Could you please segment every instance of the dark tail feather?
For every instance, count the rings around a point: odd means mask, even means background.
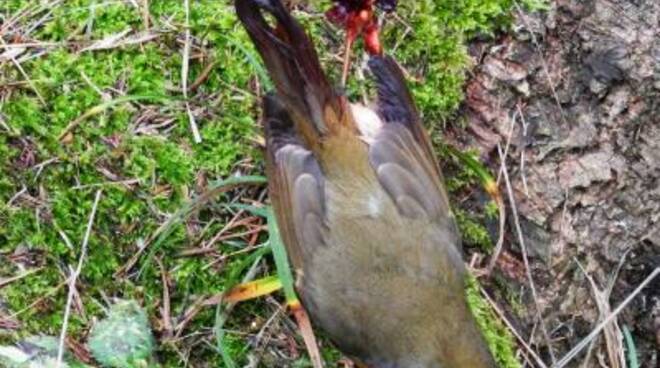
[[[434,162],[437,170],[437,164],[430,140],[420,119],[419,114],[407,85],[404,74],[399,66],[393,58],[389,56],[371,56],[368,65],[376,81],[378,93],[378,113],[385,122],[404,124],[411,132],[430,159]]]
[[[406,83],[405,78],[400,68],[394,59],[388,56],[372,56],[368,63],[370,69],[376,80],[378,95],[378,110],[382,117],[386,121],[394,121],[406,124],[415,124],[419,120],[417,111],[413,100]]]
[[[325,109],[328,104],[332,104],[336,111],[340,111],[340,102],[319,63],[317,54],[311,41],[302,28],[279,0],[234,0],[238,16],[258,50],[275,85],[279,96],[286,107],[293,116],[312,123],[315,129],[310,133],[315,135],[324,134],[327,130],[326,123],[323,118]],[[276,21],[276,28],[271,27],[264,17],[263,12],[269,13]],[[299,128],[307,130],[304,126]]]
[[[401,123],[407,126],[411,131],[416,139],[423,142],[427,139],[416,107],[402,71],[400,67],[392,57],[388,56],[372,56],[368,63],[370,69],[376,81],[376,85],[378,93],[378,112],[384,121]]]

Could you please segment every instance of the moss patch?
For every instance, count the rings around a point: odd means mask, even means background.
[[[7,82],[0,108],[0,278],[15,276],[24,268],[41,270],[0,290],[0,313],[18,314],[19,330],[0,330],[0,341],[11,342],[35,333],[58,335],[61,326],[69,267],[76,264],[96,189],[104,190],[78,287],[84,313],[73,313],[68,335],[83,342],[94,317],[102,316],[108,298],[136,299],[145,306],[158,334],[163,332],[160,324],[163,292],[159,267],[150,267],[142,274],[116,275],[118,271],[183,203],[204,190],[206,182],[239,171],[259,171],[261,159],[251,140],[257,131],[258,99],[267,81],[255,77],[254,51],[228,3],[211,0],[190,1],[190,29],[192,37],[189,83],[203,75],[208,64],[213,66],[186,103],[181,88],[182,52],[186,14],[181,0],[148,1],[149,9],[133,6],[143,2],[86,0],[63,1],[50,8],[29,0],[6,0],[0,6],[2,20],[22,14],[5,35],[4,42],[38,44],[15,56],[29,79],[11,62],[0,65],[0,84]],[[414,95],[428,125],[435,125],[451,114],[462,99],[462,87],[468,62],[464,41],[476,33],[488,33],[506,24],[513,0],[425,1],[403,2],[399,14],[407,25],[388,18],[383,40],[410,75]],[[184,225],[177,226],[157,252],[171,281],[171,314],[179,319],[195,299],[223,290],[234,266],[249,256],[243,237],[214,242],[217,254],[235,254],[229,257],[180,257],[182,250],[205,244],[226,226],[232,218],[219,206],[210,206]],[[296,12],[322,47],[321,58],[336,78],[340,65],[331,55],[339,50],[343,38],[318,15],[329,3],[324,0]],[[239,364],[246,363],[252,332],[247,325],[264,315],[263,304],[241,305],[227,328],[241,332],[228,335],[230,350]],[[159,346],[163,366],[182,366],[186,349],[194,345],[194,360],[220,365],[220,354],[202,338]],[[150,34],[154,39],[95,51],[82,51],[86,47],[124,32],[131,37]],[[85,119],[60,139],[61,132],[84,113],[111,100],[134,96],[160,97],[119,103]],[[214,313],[210,310],[200,313],[190,324],[190,330],[207,331],[214,322]],[[202,135],[202,144],[194,143],[190,126],[188,106]],[[469,231],[478,245],[486,240],[477,225]],[[358,96],[364,87],[352,79],[348,94]],[[339,359],[335,351],[325,348],[323,354],[331,360]],[[237,168],[238,160],[251,158],[247,165]],[[249,227],[238,227],[236,231],[250,231]]]

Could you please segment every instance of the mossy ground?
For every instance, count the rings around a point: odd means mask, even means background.
[[[252,140],[256,134],[259,100],[265,82],[257,77],[253,49],[227,1],[206,0],[190,1],[189,27],[192,37],[189,83],[211,70],[198,87],[189,93],[188,105],[201,133],[202,143],[194,142],[181,84],[186,11],[181,0],[139,1],[70,0],[48,3],[29,0],[3,0],[0,15],[7,26],[2,44],[28,44],[0,67],[0,280],[36,269],[35,273],[0,289],[0,317],[14,314],[20,328],[0,330],[0,342],[10,343],[34,333],[57,335],[61,327],[67,288],[63,284],[80,256],[80,247],[96,189],[103,192],[77,288],[82,310],[74,310],[68,335],[83,343],[94,318],[101,316],[109,297],[137,299],[146,307],[158,335],[162,330],[163,288],[160,269],[152,265],[139,274],[116,275],[118,270],[175,210],[204,190],[207,182],[237,173],[260,173],[261,157]],[[476,33],[489,33],[506,23],[513,0],[425,1],[402,1],[398,14],[404,22],[389,18],[385,25],[384,43],[407,70],[415,99],[434,135],[462,100],[462,84],[468,64],[465,41]],[[251,252],[225,256],[245,248],[248,237],[214,242],[214,252],[206,256],[182,257],[181,251],[204,245],[229,223],[232,216],[219,204],[238,197],[232,192],[176,228],[157,251],[170,281],[171,316],[178,318],[195,299],[222,291],[233,271]],[[197,315],[181,337],[160,345],[159,356],[164,366],[183,366],[184,361],[221,365],[222,358],[214,347],[212,329],[216,315],[210,308]],[[254,347],[255,326],[273,314],[273,304],[263,300],[239,306],[229,321],[225,347],[237,362],[244,362]],[[320,49],[322,60],[337,80],[341,34],[324,20],[321,11],[329,1],[313,3],[296,13],[309,28]],[[87,51],[83,48],[126,30],[128,37],[148,32],[155,38],[130,45],[114,45],[104,50]],[[485,229],[467,214],[459,216],[468,246],[483,246],[491,242]],[[90,109],[118,98],[134,99],[111,106],[83,120],[68,133],[60,137],[68,125]],[[449,179],[451,189],[458,191],[476,181],[466,172]],[[354,77],[348,87],[349,95],[360,98],[366,87]],[[239,194],[257,199],[263,188],[251,188]],[[336,360],[340,355],[324,347],[324,354]],[[238,232],[253,229],[254,223],[232,229]],[[267,262],[259,272],[268,272]],[[146,261],[142,257],[135,270]]]

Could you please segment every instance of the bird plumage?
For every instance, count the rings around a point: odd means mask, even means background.
[[[431,147],[400,69],[391,57],[372,56],[369,65],[378,89],[378,101],[375,108],[349,104],[345,97],[334,90],[321,68],[313,45],[300,26],[277,0],[236,0],[237,13],[255,44],[276,87],[275,93],[264,98],[263,107],[267,165],[271,198],[284,243],[298,278],[297,287],[303,304],[315,323],[325,330],[341,351],[369,367],[495,367],[466,303],[464,291],[465,268],[461,256],[460,239]],[[276,27],[271,27],[263,17],[262,10],[275,17]]]

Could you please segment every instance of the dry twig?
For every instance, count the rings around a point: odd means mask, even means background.
[[[60,367],[62,363],[67,328],[73,299],[75,291],[75,286],[77,279],[81,272],[85,257],[86,258],[88,242],[98,205],[101,197],[102,191],[98,190],[96,194],[82,244],[81,248],[81,252],[76,269],[73,272],[69,278],[69,290],[65,307],[63,322],[61,331],[59,344],[56,364],[56,368]]]
[[[15,276],[7,278],[0,278],[0,289],[12,283],[20,280],[42,270],[42,267],[27,271]]]
[[[623,355],[624,350],[622,345],[623,335],[617,320],[615,320],[604,328],[604,333],[609,362],[609,367],[616,368],[625,367],[625,359]],[[582,272],[589,282],[598,308],[601,320],[603,319],[611,313],[611,307],[608,301],[609,297],[609,292],[606,290],[601,290],[598,286],[595,281],[587,272],[579,260],[575,259],[575,261]]]
[[[159,267],[161,272],[161,279],[163,287],[163,305],[161,309],[162,325],[163,325],[164,335],[165,339],[169,339],[173,336],[173,331],[171,315],[171,305],[169,289],[169,281],[166,268],[164,266],[162,261],[159,256],[154,258]]]
[[[516,338],[519,342],[524,348],[527,353],[533,357],[535,362],[539,367],[543,368],[547,368],[547,366],[540,357],[522,337],[517,331],[514,327],[512,323],[507,319],[504,313],[501,309],[484,289],[480,286],[479,288],[481,293],[488,302],[499,317],[506,325],[511,332]]]

